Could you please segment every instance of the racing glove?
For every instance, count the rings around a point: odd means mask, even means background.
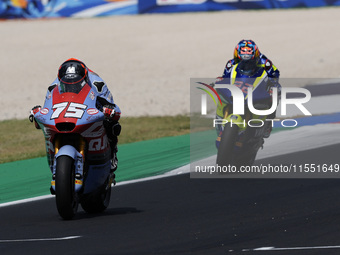
[[[116,108],[112,105],[105,105],[104,107],[103,105],[103,110],[102,110],[104,114],[107,119],[112,120],[118,121],[120,118],[120,112],[116,112],[115,109]]]
[[[273,87],[277,88],[278,92],[278,96],[280,99],[281,95],[281,86],[278,81],[278,78],[268,77],[269,79],[268,78],[267,90],[271,95],[272,93],[272,89]]]
[[[38,106],[35,106],[31,109],[29,117],[30,122],[34,123],[33,122],[34,120],[35,127],[38,129],[40,129],[40,127],[36,121],[34,117],[35,114],[41,110],[41,106],[40,105],[36,105]]]

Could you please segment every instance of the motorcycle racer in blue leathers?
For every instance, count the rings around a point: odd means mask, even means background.
[[[111,172],[114,172],[117,168],[118,161],[117,154],[117,149],[118,137],[121,131],[121,127],[119,123],[121,112],[120,108],[114,102],[113,97],[106,84],[101,77],[90,69],[81,61],[74,58],[70,58],[60,65],[58,72],[58,76],[47,89],[46,99],[51,98],[53,89],[60,89],[65,91],[63,92],[73,92],[77,93],[76,91],[87,83],[93,88],[94,93],[89,96],[95,98],[96,98],[96,105],[97,109],[103,112],[105,116],[104,124],[109,140],[112,153],[111,166]],[[35,106],[31,111],[31,115],[41,110],[41,106]],[[35,121],[36,128],[40,128]],[[29,120],[33,121],[32,116]]]
[[[280,73],[277,67],[263,54],[259,50],[257,46],[254,41],[250,40],[241,40],[236,46],[234,50],[234,58],[227,62],[221,77],[217,77],[215,83],[220,81],[226,78],[231,78],[230,76],[234,66],[242,61],[252,63],[256,65],[261,67],[265,69],[268,75],[270,84],[271,84],[270,88],[274,87],[278,88],[279,96],[280,94],[281,86],[279,83],[279,79]],[[265,133],[264,138],[269,138],[272,128],[271,124],[268,121],[267,128]],[[276,115],[276,111],[269,116],[269,119],[274,119]],[[217,114],[220,119],[224,117],[219,115],[217,110]],[[249,66],[251,69],[251,63]]]
[[[250,59],[254,54],[254,58],[258,59],[258,64],[262,66],[266,71],[269,77],[275,79],[279,79],[280,73],[276,66],[263,54],[259,51],[258,47],[253,40],[241,40],[236,46],[234,50],[234,58],[228,61],[224,69],[222,77],[226,77],[231,70],[234,65],[238,63],[249,55]]]

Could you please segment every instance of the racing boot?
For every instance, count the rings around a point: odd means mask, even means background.
[[[111,149],[111,175],[112,176],[114,185],[116,184],[115,177],[115,172],[118,166],[118,161],[117,154],[118,150],[117,146],[118,142],[118,137],[120,133],[121,129],[119,122],[108,121],[104,121],[104,126],[107,132],[109,142]]]
[[[269,138],[272,130],[272,124],[270,122],[266,122],[265,125],[265,129],[264,133],[263,138]]]
[[[270,135],[272,131],[273,123],[272,121],[265,121],[264,133],[263,138],[269,138]],[[271,114],[269,115],[267,119],[270,120],[274,120],[276,116],[276,110]]]
[[[112,181],[114,185],[116,184],[115,175],[114,171],[115,172],[118,166],[118,161],[117,154],[118,150],[116,144],[113,150],[112,150],[111,167],[110,172],[112,177]]]

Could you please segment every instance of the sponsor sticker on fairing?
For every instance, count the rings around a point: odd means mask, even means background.
[[[87,111],[88,114],[90,115],[94,115],[98,113],[100,111],[98,109],[94,108],[89,108]]]
[[[92,100],[96,99],[95,98],[95,95],[93,91],[91,91],[89,95],[89,96],[91,99]]]
[[[44,115],[48,114],[49,111],[48,108],[44,108],[39,112]]]

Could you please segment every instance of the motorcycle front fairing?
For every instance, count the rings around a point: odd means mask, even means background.
[[[234,85],[240,89],[243,93],[245,100],[245,104],[247,104],[248,96],[248,90],[249,88],[253,90],[253,98],[254,104],[258,102],[264,101],[271,100],[271,96],[268,92],[267,84],[268,76],[266,72],[263,68],[259,68],[258,71],[251,76],[243,75],[239,70],[238,65],[236,65],[230,73],[228,77],[224,77],[224,79],[215,84],[229,84]],[[224,101],[230,104],[233,104],[233,96],[231,91],[227,89],[221,89],[216,89],[218,93]]]
[[[56,169],[56,158],[62,155],[67,155],[73,158],[75,163],[76,176],[80,177],[75,182],[76,189],[78,190],[83,186],[84,176],[89,176],[89,178],[85,178],[85,188],[84,192],[90,192],[96,188],[100,183],[104,183],[110,171],[110,157],[111,153],[109,144],[103,124],[104,115],[96,107],[96,100],[97,96],[96,91],[86,84],[82,90],[77,94],[68,92],[62,93],[58,86],[47,93],[43,109],[34,116],[44,133],[49,166],[54,177]],[[54,183],[52,179],[52,189]],[[85,170],[85,161],[87,162]]]
[[[267,86],[268,77],[266,72],[263,68],[259,68],[252,76],[243,75],[240,71],[238,65],[235,65],[228,77],[226,77],[221,81],[215,84],[223,85],[224,84],[230,84],[236,86],[243,92],[244,102],[244,107],[245,111],[244,115],[237,114],[233,114],[233,105],[234,101],[232,92],[228,89],[218,88],[216,89],[221,98],[223,103],[217,110],[217,118],[223,118],[226,123],[234,123],[239,126],[239,132],[240,140],[248,126],[248,119],[258,119],[264,121],[267,116],[261,116],[252,114],[248,108],[248,90],[251,89],[253,97],[252,98],[254,108],[259,110],[262,109],[267,109],[271,106],[272,100],[271,94],[268,91],[268,84]],[[218,136],[216,142],[216,147],[218,148],[225,124],[221,125],[216,125],[216,129]]]

